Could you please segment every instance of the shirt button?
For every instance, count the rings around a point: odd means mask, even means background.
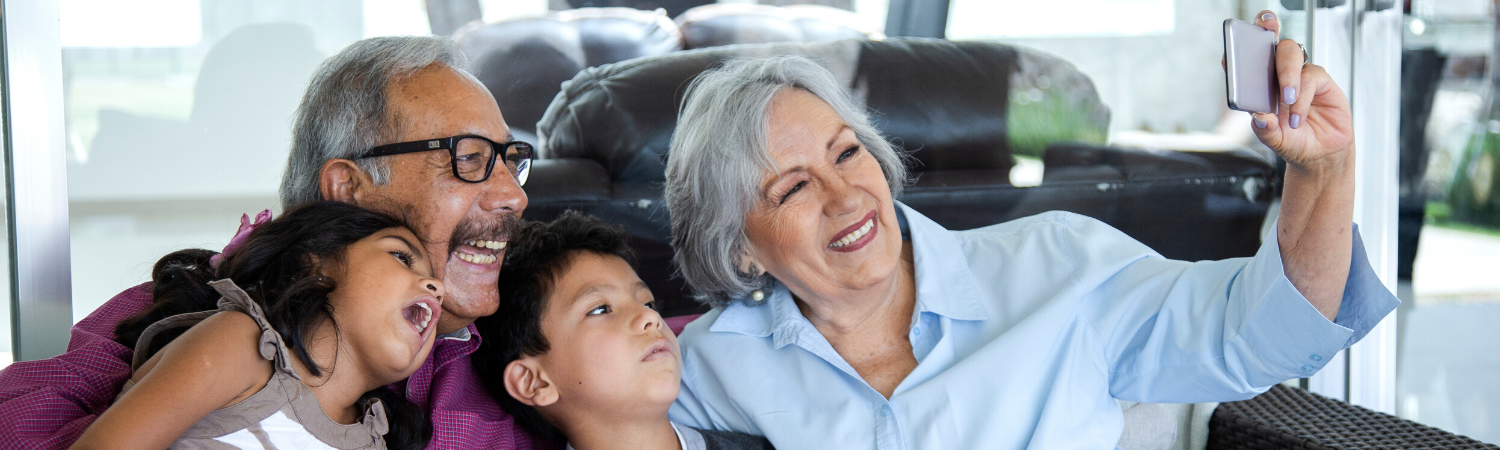
[[[921,336],[922,334],[922,330],[921,328],[917,328],[913,330],[913,335],[917,336]]]
[[[1319,355],[1315,354],[1310,356],[1311,361],[1321,361],[1323,358]]]
[[[1301,370],[1305,372],[1309,372],[1313,371],[1313,367],[1309,365],[1305,365],[1301,367]]]
[[[880,412],[880,416],[882,417],[886,417],[890,415],[890,411],[889,406],[883,406]]]

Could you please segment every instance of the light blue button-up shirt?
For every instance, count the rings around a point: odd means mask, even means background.
[[[1399,302],[1371,271],[1356,229],[1350,274],[1339,315],[1330,323],[1286,279],[1276,238],[1269,237],[1253,258],[1197,262],[1171,261],[1108,225],[1084,216],[1056,211],[970,231],[949,231],[904,205],[896,204],[907,220],[914,257],[917,298],[909,337],[918,365],[887,399],[867,384],[802,314],[786,288],[778,286],[758,307],[739,303],[712,310],[688,326],[681,336],[683,359],[682,389],[669,417],[684,425],[765,435],[780,449],[1114,449],[1122,433],[1122,412],[1115,399],[1155,403],[1190,403],[1247,399],[1284,380],[1309,376],[1364,335]]]

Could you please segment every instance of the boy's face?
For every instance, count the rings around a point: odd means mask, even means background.
[[[589,411],[615,411],[624,414],[661,414],[674,401],[678,393],[681,367],[677,339],[656,311],[652,294],[626,261],[616,256],[576,250],[556,281],[541,319],[542,331],[550,345],[550,351],[535,357],[557,391],[558,406]]]

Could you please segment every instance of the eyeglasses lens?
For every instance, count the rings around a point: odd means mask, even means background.
[[[459,140],[454,150],[454,167],[460,178],[472,182],[479,182],[484,180],[489,169],[488,165],[492,164],[494,160],[494,148],[489,142],[482,139],[469,138]]]
[[[516,142],[507,148],[505,154],[505,163],[507,168],[517,181],[518,185],[524,185],[529,177],[530,165],[533,153],[531,145],[523,142]]]

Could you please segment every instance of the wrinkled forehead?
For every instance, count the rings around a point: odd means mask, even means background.
[[[453,69],[441,64],[434,64],[392,84],[388,89],[387,125],[391,135],[391,143],[447,137],[465,134],[479,135],[498,142],[511,141],[510,131],[496,102],[488,90],[476,79],[467,73]]]
[[[824,152],[838,143],[854,136],[846,122],[829,103],[807,91],[794,88],[782,88],[772,99],[768,106],[766,132],[766,151],[771,163],[766,168],[772,173],[779,173],[821,158]]]

